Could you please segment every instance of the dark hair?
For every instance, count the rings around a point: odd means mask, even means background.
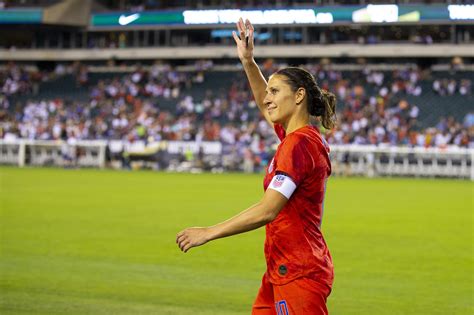
[[[292,90],[296,92],[298,88],[303,88],[306,90],[308,111],[311,116],[321,117],[321,123],[326,129],[330,129],[335,126],[336,118],[335,107],[336,109],[336,98],[334,94],[320,88],[317,84],[313,75],[306,70],[298,67],[288,67],[279,70],[273,74],[286,76],[285,81],[289,84]]]

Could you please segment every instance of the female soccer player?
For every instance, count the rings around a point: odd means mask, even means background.
[[[252,309],[252,314],[305,314],[327,314],[326,300],[330,293],[333,281],[333,266],[331,257],[321,231],[321,225],[323,213],[323,203],[327,179],[331,172],[328,146],[316,127],[310,125],[310,116],[319,117],[324,128],[333,128],[335,119],[335,96],[319,88],[313,76],[303,69],[291,67],[280,70],[273,74],[267,83],[253,58],[253,41],[254,29],[249,21],[240,20],[237,24],[240,37],[233,33],[239,57],[243,65],[256,101],[265,118],[274,128],[281,141],[274,157],[268,167],[264,180],[265,193],[259,202],[229,220],[210,227],[197,227],[185,229],[177,234],[176,241],[182,251],[187,252],[190,248],[202,245],[212,240],[252,230],[266,225],[266,237],[264,249],[267,265],[267,270],[263,277],[262,284]]]

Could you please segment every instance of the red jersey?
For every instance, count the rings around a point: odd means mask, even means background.
[[[332,286],[333,278],[333,268],[332,259],[321,231],[321,227],[326,180],[330,176],[331,168],[329,157],[329,148],[316,127],[306,126],[298,129],[286,136],[285,131],[281,125],[275,124],[275,130],[281,141],[273,159],[267,168],[267,172],[264,181],[265,191],[276,174],[283,174],[290,177],[296,185],[296,189],[275,219],[266,225],[265,255],[267,264],[267,274],[271,283],[278,285],[285,284],[297,278],[308,277],[322,283]]]

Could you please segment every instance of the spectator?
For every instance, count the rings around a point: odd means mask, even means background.
[[[225,92],[207,91],[202,101],[198,102],[187,92],[187,88],[201,83],[192,79],[197,74],[177,71],[167,64],[158,61],[147,70],[139,65],[131,73],[100,80],[89,89],[89,102],[71,102],[59,99],[51,100],[33,98],[15,112],[11,110],[10,96],[23,92],[30,93],[34,90],[34,83],[50,75],[40,72],[30,72],[11,63],[0,73],[2,92],[0,96],[0,114],[3,113],[0,129],[2,138],[55,139],[61,138],[86,139],[185,140],[221,141],[229,147],[229,151],[247,158],[247,166],[252,159],[258,169],[265,162],[272,147],[278,142],[255,109],[255,104],[245,84],[237,76]],[[451,118],[441,119],[435,128],[419,129],[420,108],[408,100],[425,95],[420,87],[421,72],[418,68],[402,69],[391,72],[373,71],[368,68],[362,72],[352,71],[347,75],[332,69],[330,63],[323,66],[314,64],[305,66],[315,73],[322,87],[336,91],[341,110],[337,128],[325,134],[328,141],[335,144],[356,144],[426,146],[469,145],[469,130],[473,128],[474,114],[468,112],[462,125]],[[432,81],[433,92],[447,97],[470,94],[471,83],[469,79],[437,78]],[[80,86],[90,84],[88,66],[77,63],[71,67],[77,75]],[[161,108],[159,104],[161,99],[175,100],[176,106],[172,111]],[[57,76],[69,73],[67,65],[58,65],[53,73]],[[273,60],[266,60],[264,68],[270,71],[279,66]],[[197,62],[197,66],[205,70],[213,66],[211,62],[202,60]],[[36,80],[33,73],[39,74]]]

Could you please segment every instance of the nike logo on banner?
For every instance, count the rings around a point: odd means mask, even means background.
[[[127,25],[131,23],[141,17],[139,13],[137,13],[129,16],[123,15],[120,16],[118,22],[119,24],[123,26]]]

